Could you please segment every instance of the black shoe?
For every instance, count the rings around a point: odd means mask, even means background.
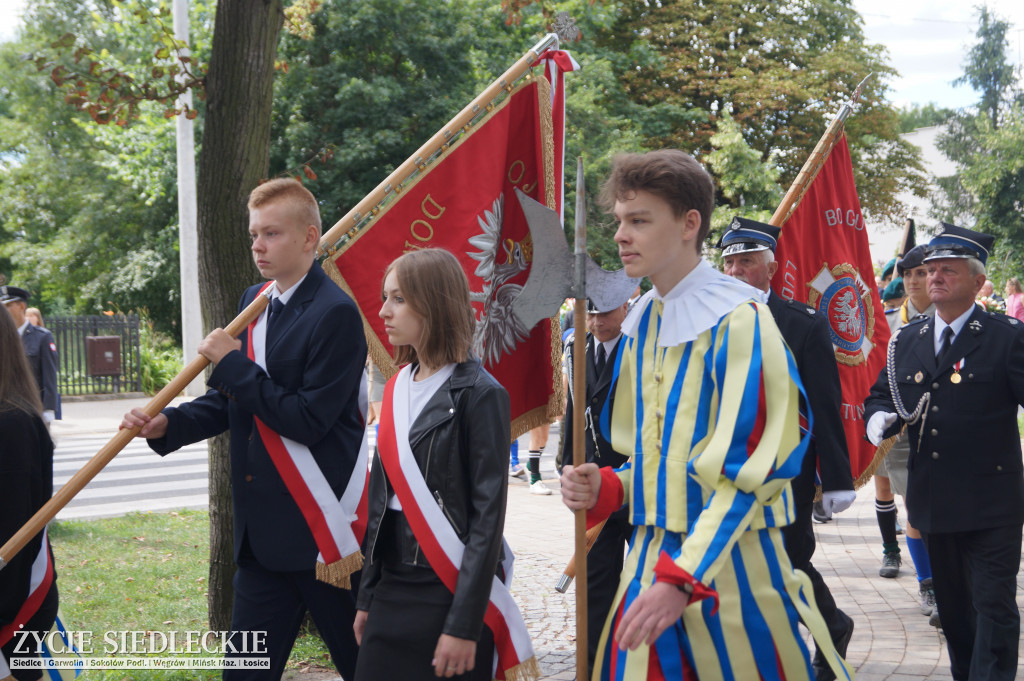
[[[931,578],[927,578],[919,583],[919,590],[921,601],[921,613],[926,616],[931,616],[935,608],[935,596]]]
[[[852,619],[842,611],[837,611],[837,615],[846,620],[847,624],[845,631],[837,638],[833,638],[833,643],[838,654],[845,660],[847,651],[852,635],[854,628],[854,623]],[[812,663],[812,669],[815,675],[816,681],[833,681],[837,678],[834,672],[828,664],[819,649],[815,653]]]
[[[878,575],[885,578],[895,578],[899,575],[901,564],[900,552],[885,552],[883,555],[883,562]]]
[[[830,514],[827,514],[821,501],[817,501],[813,503],[812,512],[812,519],[814,523],[822,524],[830,522],[832,518]]]
[[[939,615],[939,610],[936,604],[929,618],[929,624],[934,627],[941,629],[942,627],[941,621]]]

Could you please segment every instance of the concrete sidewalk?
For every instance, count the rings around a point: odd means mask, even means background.
[[[861,681],[945,681],[951,679],[944,639],[919,612],[918,585],[903,536],[899,537],[905,563],[898,579],[879,578],[881,543],[875,518],[873,486],[862,488],[853,507],[827,524],[815,526],[819,545],[813,562],[827,581],[840,608],[855,620],[855,629],[847,656]],[[561,503],[554,468],[554,455],[558,442],[558,429],[554,426],[541,463],[546,483],[555,493],[549,496],[531,495],[528,484],[521,479],[510,479],[505,535],[516,554],[513,591],[526,619],[545,678],[564,680],[574,679],[575,616],[574,589],[564,596],[553,588],[572,552],[572,517]],[[144,404],[146,400],[111,400],[64,404],[64,421],[54,423],[53,432],[56,438],[79,433],[114,434],[122,414],[130,408]],[[332,674],[302,673],[293,678],[320,681],[337,677]],[[526,437],[520,440],[521,462],[526,463]],[[1018,607],[1024,606],[1024,592],[1018,589]],[[1024,678],[1024,663],[1018,667],[1018,678]],[[900,515],[906,517],[901,503]]]

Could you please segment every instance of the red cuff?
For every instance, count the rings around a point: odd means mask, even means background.
[[[717,612],[719,601],[717,592],[699,581],[676,564],[667,552],[662,551],[655,566],[654,570],[656,581],[666,582],[677,586],[688,585],[693,589],[690,599],[691,604],[711,597],[714,602],[711,614],[713,615]]]
[[[624,497],[622,482],[611,467],[601,467],[599,470],[602,481],[597,502],[593,508],[587,511],[587,529],[591,528],[607,518],[622,506]]]

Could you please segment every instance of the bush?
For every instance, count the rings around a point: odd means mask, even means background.
[[[148,395],[154,395],[171,381],[183,369],[183,350],[167,336],[155,330],[153,322],[145,312],[140,312],[140,368],[141,388]]]

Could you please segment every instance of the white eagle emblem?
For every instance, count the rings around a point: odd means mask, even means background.
[[[486,367],[497,363],[502,354],[512,354],[519,342],[528,338],[529,332],[512,312],[512,304],[522,289],[522,285],[509,283],[513,278],[528,268],[532,260],[532,242],[529,236],[519,242],[509,239],[501,239],[503,220],[503,192],[494,201],[490,210],[485,210],[477,220],[482,232],[468,239],[469,244],[479,250],[475,252],[467,251],[467,255],[480,263],[473,273],[483,281],[483,291],[470,291],[471,301],[483,303],[483,310],[477,318],[474,340],[474,350]]]

